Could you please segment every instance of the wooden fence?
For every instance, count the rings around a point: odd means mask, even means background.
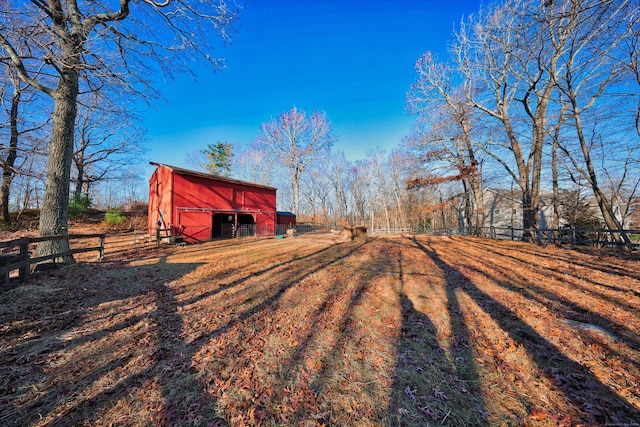
[[[0,242],[0,248],[4,253],[0,254],[0,277],[2,280],[1,284],[8,284],[11,271],[19,270],[19,281],[22,282],[28,278],[31,270],[31,265],[46,261],[68,256],[75,254],[94,251],[98,251],[98,258],[102,258],[104,254],[105,234],[72,234],[66,235],[39,237],[24,237],[4,242]],[[59,253],[51,255],[35,257],[31,257],[29,249],[30,245],[46,241],[67,240],[88,239],[91,238],[98,238],[100,243],[96,246],[76,248],[63,253]]]
[[[581,229],[565,228],[558,229],[529,230],[533,240],[542,243],[565,244],[574,248],[580,245],[586,245],[602,247],[609,246],[613,247],[630,246],[626,244],[618,242],[613,238],[613,234],[626,234],[631,241],[631,249],[640,249],[640,230]],[[470,236],[474,235],[497,239],[514,240],[522,240],[526,229],[507,227],[486,227],[478,229],[420,229],[414,228],[392,229],[370,229],[368,234],[417,234],[457,236]]]
[[[630,249],[636,249],[640,248],[640,230],[631,230],[587,229],[561,228],[559,229],[529,230],[532,239],[539,243],[548,243],[569,245],[572,249],[579,245],[583,245],[602,247],[630,247]],[[525,230],[516,228],[507,227],[503,228],[495,227],[491,227],[481,230],[483,235],[490,238],[514,240],[522,240]],[[631,241],[630,245],[623,243],[617,241],[613,236],[625,234]]]

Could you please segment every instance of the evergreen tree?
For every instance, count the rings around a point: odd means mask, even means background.
[[[201,150],[201,153],[205,155],[207,159],[207,163],[205,165],[207,172],[208,172],[214,175],[229,177],[231,173],[231,161],[233,156],[232,149],[232,144],[224,142],[218,142],[215,144],[208,144],[207,148]]]

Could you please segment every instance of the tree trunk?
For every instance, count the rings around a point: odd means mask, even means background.
[[[461,124],[464,134],[464,145],[467,152],[468,162],[470,166],[470,172],[468,177],[470,189],[473,195],[473,202],[475,205],[475,218],[473,221],[469,217],[469,226],[472,227],[472,234],[478,236],[483,236],[482,228],[484,225],[484,220],[485,216],[484,211],[484,204],[481,185],[481,173],[479,169],[479,162],[475,159],[474,144],[470,136],[471,134],[471,130],[468,121],[464,120]]]
[[[14,82],[14,91],[11,102],[10,121],[10,140],[8,154],[6,159],[3,165],[2,182],[0,190],[0,221],[8,224],[11,222],[9,206],[10,192],[11,184],[13,177],[13,169],[17,155],[18,136],[19,136],[17,123],[18,119],[21,90],[18,82]]]
[[[440,209],[442,224],[440,228],[445,229],[447,228],[447,223],[445,213],[445,209],[443,197],[441,193],[439,193]]]
[[[533,231],[538,228],[538,210],[537,199],[534,195],[532,188],[535,188],[534,181],[535,174],[531,174],[531,183],[529,180],[531,169],[530,163],[525,160],[522,146],[517,138],[509,117],[506,111],[504,111],[501,120],[504,125],[517,166],[518,176],[517,183],[522,191],[523,229],[523,240],[528,241],[533,240]],[[529,158],[537,158],[531,153]],[[532,146],[532,150],[536,149]]]
[[[536,217],[536,213],[532,207],[531,198],[531,192],[527,187],[527,190],[522,192],[523,218],[523,239],[530,241],[533,236],[532,232],[537,226]]]
[[[541,242],[537,232],[539,228],[540,202],[541,171],[542,165],[543,144],[545,136],[545,129],[546,117],[545,119],[547,101],[540,103],[536,112],[537,119],[534,123],[534,137],[532,151],[533,162],[532,166],[531,189],[531,207],[533,219],[531,230],[534,235],[530,236],[540,244]]]
[[[558,145],[558,141],[557,132],[554,138],[552,148],[552,157],[551,162],[552,172],[553,206],[553,216],[552,227],[555,231],[553,233],[555,239],[558,235],[558,231],[560,224],[560,212],[559,189],[558,154],[557,156]]]
[[[300,181],[301,171],[298,165],[293,166],[291,186],[292,184],[292,192],[294,208],[294,213],[298,218],[299,212],[299,199]]]
[[[397,186],[398,181],[399,183],[398,178],[394,179],[394,194],[396,202],[397,208],[398,208],[399,228],[403,229],[407,228],[406,223],[406,215],[402,206],[401,200],[400,199],[399,190]]]
[[[619,232],[623,227],[615,216],[612,207],[608,202],[602,190],[599,185],[596,172],[590,154],[589,148],[583,130],[581,123],[581,117],[577,109],[575,99],[572,100],[575,124],[579,142],[581,146],[583,156],[587,170],[589,182],[592,189],[607,228],[611,231],[612,239],[619,243],[624,243],[631,248],[631,242],[626,232]]]
[[[483,197],[480,179],[478,179],[478,174],[474,173],[471,177],[471,185],[474,197],[474,201],[476,209],[475,216],[476,214],[475,222],[475,226],[474,235],[481,236],[485,234],[482,229],[484,226],[485,216],[484,199]]]
[[[390,221],[390,217],[386,200],[387,199],[383,197],[382,199],[382,203],[385,216],[385,219],[387,230],[390,230],[391,228]]]
[[[54,95],[54,112],[52,118],[52,135],[49,147],[49,160],[40,217],[40,236],[67,235],[69,191],[69,181],[74,149],[74,127],[77,110],[78,80],[78,73],[74,70],[67,70],[61,79],[59,86]],[[73,255],[69,254],[70,248],[68,240],[57,240],[38,243],[37,252],[38,256],[51,255],[59,253],[68,253],[59,258],[66,263],[74,263]]]
[[[473,234],[473,209],[471,199],[471,186],[468,177],[462,179],[464,203],[465,229],[466,227],[465,234]]]
[[[299,182],[295,181],[292,181],[292,190],[293,202],[294,206],[293,207],[294,213],[298,218],[299,214]]]
[[[78,200],[82,197],[85,180],[84,182],[84,170],[83,153],[79,153],[80,158],[77,158],[75,161],[77,172],[77,178],[74,191],[73,197]]]
[[[90,186],[91,182],[89,179],[85,179],[84,181],[83,190],[83,197],[84,197],[88,200],[89,200],[90,192]]]

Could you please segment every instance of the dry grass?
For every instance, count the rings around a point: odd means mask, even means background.
[[[362,425],[586,425],[636,422],[640,417],[640,278],[637,260],[517,243],[458,238],[383,238],[338,242],[332,236],[317,235],[280,239],[215,242],[178,248],[145,249],[130,259],[122,255],[34,276],[29,284],[0,295],[0,425],[168,425],[267,425]]]

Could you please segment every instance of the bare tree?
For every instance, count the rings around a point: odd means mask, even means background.
[[[15,172],[15,163],[18,156],[18,144],[20,133],[18,122],[20,115],[19,109],[21,105],[23,90],[22,84],[17,78],[12,70],[7,68],[7,72],[8,80],[13,88],[9,103],[9,108],[6,108],[9,125],[9,141],[6,155],[2,159],[2,181],[0,189],[0,221],[6,224],[11,222],[9,203],[11,185]],[[4,101],[5,97],[3,93],[2,100]]]
[[[19,156],[19,164],[16,169],[19,173],[13,176],[11,187],[11,193],[10,202],[18,211],[15,217],[16,221],[20,219],[24,211],[32,208],[39,209],[44,188],[45,177],[44,172],[46,168],[47,161],[46,156],[46,142],[38,136],[33,138],[30,134],[20,139],[27,140],[28,150],[20,150],[24,155]],[[38,228],[30,226],[31,230]]]
[[[427,52],[419,58],[416,64],[417,80],[409,93],[409,109],[420,114],[412,133],[406,141],[416,154],[416,160],[426,162],[437,160],[444,162],[454,169],[455,173],[451,178],[459,181],[462,185],[466,226],[479,234],[484,224],[484,207],[481,184],[482,180],[478,150],[480,145],[473,132],[477,126],[474,112],[459,88],[454,87],[453,79],[456,75],[448,64],[435,61],[431,54]]]
[[[265,152],[259,147],[257,143],[253,143],[244,149],[238,151],[234,157],[233,174],[240,179],[258,183],[270,186],[275,184],[275,166],[276,160],[270,151]]]
[[[329,177],[326,172],[329,166],[329,158],[325,158],[314,164],[311,164],[307,174],[302,176],[301,183],[301,193],[303,197],[305,207],[301,209],[301,213],[307,214],[312,221],[327,223],[331,221],[330,214],[333,210],[333,203],[334,199]]]
[[[402,184],[406,181],[407,168],[407,155],[400,149],[395,149],[390,155],[388,161],[390,171],[392,190],[397,210],[396,215],[397,227],[404,229],[408,227],[407,208],[408,204],[406,194],[406,186]]]
[[[551,139],[551,164],[552,186],[552,202],[553,206],[552,229],[557,230],[560,226],[560,219],[561,215],[560,208],[560,176],[559,167],[560,163],[559,156],[561,135],[566,118],[566,104],[563,104],[557,115],[557,119],[550,133]],[[557,237],[557,231],[553,235]]]
[[[338,224],[346,225],[349,221],[350,204],[350,200],[348,196],[349,186],[349,170],[354,167],[346,158],[344,152],[332,152],[327,177],[330,181],[333,192],[334,202],[333,220]]]
[[[0,47],[2,51],[2,61],[14,68],[21,80],[50,97],[54,105],[46,182],[40,218],[40,234],[44,236],[67,234],[69,189],[74,143],[74,128],[77,112],[77,102],[80,92],[117,87],[121,90],[141,95],[150,94],[149,77],[156,68],[167,72],[188,67],[189,59],[204,58],[219,68],[220,62],[209,55],[208,41],[217,40],[210,35],[216,34],[224,40],[228,40],[230,24],[235,20],[237,11],[223,0],[207,2],[189,2],[185,0],[141,1],[131,8],[132,0],[119,0],[118,4],[91,1],[81,2],[70,0],[31,1],[7,0],[0,11]],[[53,242],[46,242],[38,246],[39,256],[69,251],[68,241],[60,240]],[[64,256],[65,261],[72,262],[73,256]]]
[[[372,209],[366,209],[373,205],[369,197],[370,193],[369,188],[370,182],[367,162],[363,160],[359,160],[348,170],[348,183],[347,187],[352,200],[352,211],[348,222],[353,225],[358,224],[364,225],[368,222],[369,218],[373,216]]]
[[[382,210],[384,220],[383,222],[385,230],[391,229],[390,198],[390,187],[388,178],[389,172],[385,164],[386,156],[384,151],[381,147],[377,147],[368,151],[367,156],[369,174],[371,179],[368,188],[370,192],[371,212],[375,213],[379,205]],[[372,218],[372,228],[376,227]]]
[[[632,215],[635,207],[634,202],[640,194],[640,175],[637,170],[640,166],[640,146],[637,144],[627,146],[618,149],[617,168],[603,168],[606,181],[607,192],[609,195],[609,205],[614,206],[614,215],[617,208],[620,221],[623,228],[627,228],[629,224],[629,219]]]
[[[38,150],[41,140],[41,132],[50,122],[39,113],[35,119],[29,110],[39,110],[44,108],[37,95],[29,86],[21,82],[12,68],[4,66],[6,70],[5,79],[0,82],[0,101],[3,107],[1,117],[6,116],[6,120],[0,120],[1,139],[8,139],[8,144],[0,143],[0,166],[2,170],[2,182],[0,188],[0,222],[11,223],[10,209],[11,187],[16,175],[32,173],[21,166],[27,161],[26,157],[42,155]]]
[[[640,137],[640,94],[638,89],[640,89],[640,13],[630,14],[626,16],[627,20],[626,24],[628,28],[627,34],[629,35],[626,39],[624,43],[629,60],[628,68],[635,83],[635,91],[631,92],[635,94],[635,110],[634,119],[636,132]]]
[[[262,124],[261,133],[257,139],[258,143],[274,153],[288,171],[293,195],[294,213],[299,215],[300,185],[302,176],[307,170],[310,164],[322,157],[327,156],[335,140],[330,124],[326,117],[326,114],[314,111],[308,117],[303,110],[294,108],[281,114],[277,119]]]
[[[73,163],[75,167],[75,174],[72,173],[72,179],[75,183],[73,198],[89,197],[91,185],[103,180],[115,178],[116,172],[142,162],[141,157],[146,139],[144,131],[135,125],[136,118],[131,111],[106,110],[83,106],[79,111],[76,123],[76,134],[74,141]]]
[[[509,0],[482,13],[476,18],[470,18],[456,34],[456,43],[453,49],[458,70],[462,73],[466,96],[471,105],[502,125],[500,133],[493,135],[492,143],[484,145],[486,153],[504,167],[521,189],[522,197],[524,238],[531,238],[538,227],[538,221],[544,144],[547,137],[550,108],[554,91],[554,76],[558,73],[559,61],[566,51],[566,38],[562,32],[562,15],[541,2],[530,0]]]
[[[613,198],[608,198],[602,185],[602,174],[628,163],[629,155],[626,161],[616,158],[616,152],[625,152],[630,147],[624,141],[634,134],[623,130],[625,126],[618,111],[624,97],[619,93],[629,69],[625,49],[627,40],[634,36],[626,22],[640,11],[635,2],[623,1],[604,2],[593,0],[582,1],[567,2],[556,13],[561,12],[552,28],[559,37],[563,37],[567,47],[562,57],[559,72],[553,75],[555,85],[561,94],[562,109],[568,113],[564,124],[566,141],[558,146],[581,179],[587,182],[594,195],[605,224],[611,231],[616,241],[630,243],[629,239],[624,232],[618,233],[623,227],[616,215]],[[596,156],[601,149],[602,172],[598,172]],[[609,137],[604,135],[606,126]],[[628,111],[622,115],[629,117]],[[615,99],[613,103],[606,98]]]

